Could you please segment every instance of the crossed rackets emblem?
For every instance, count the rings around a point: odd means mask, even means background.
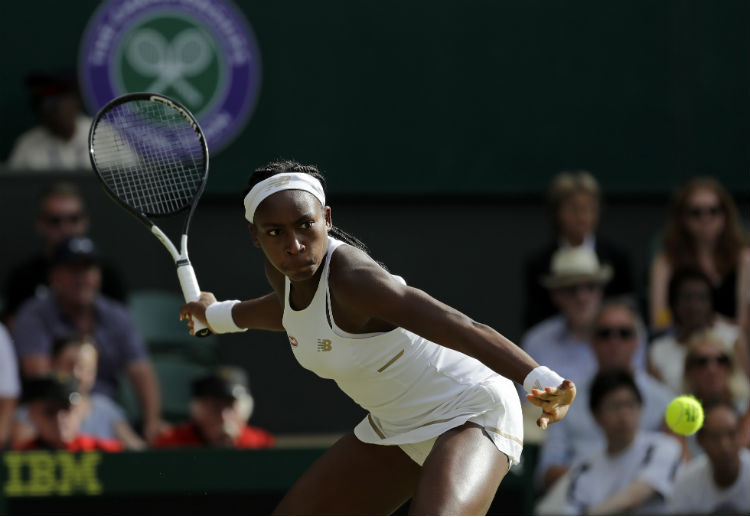
[[[130,64],[136,72],[144,76],[155,78],[146,91],[163,92],[170,87],[174,88],[190,106],[198,106],[203,100],[203,95],[185,78],[196,76],[205,71],[211,62],[213,56],[211,43],[201,30],[191,28],[183,30],[169,42],[159,31],[143,27],[133,34],[126,48],[126,56]]]

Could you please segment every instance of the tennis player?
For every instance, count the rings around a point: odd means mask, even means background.
[[[209,292],[182,307],[181,318],[197,318],[217,333],[243,331],[247,328],[286,331],[294,354],[301,365],[324,378],[334,379],[342,390],[370,413],[366,418],[322,455],[292,487],[276,508],[276,514],[390,514],[411,497],[411,514],[486,514],[507,469],[520,460],[523,433],[520,403],[512,381],[525,385],[529,400],[543,410],[537,424],[542,428],[563,418],[575,396],[575,384],[536,362],[508,339],[392,275],[365,252],[361,242],[332,225],[331,208],[326,203],[323,177],[315,167],[284,160],[255,170],[243,201],[254,244],[264,252],[266,275],[273,292],[250,301],[218,301]]]

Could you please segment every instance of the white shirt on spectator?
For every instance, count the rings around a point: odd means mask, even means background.
[[[713,478],[712,465],[706,455],[695,458],[682,469],[676,479],[670,503],[670,510],[676,515],[700,514],[705,515],[750,515],[750,450],[743,448],[740,452],[740,471],[737,479],[731,487],[723,488],[716,486]]]
[[[0,398],[18,398],[20,391],[20,386],[18,370],[18,365],[15,350],[10,336],[5,327],[0,322]]]
[[[541,486],[544,471],[552,465],[571,465],[607,445],[605,435],[594,419],[589,407],[590,381],[579,384],[575,400],[564,419],[548,427],[547,436],[541,447],[535,478],[537,486]],[[634,379],[643,399],[639,427],[645,431],[660,431],[663,425],[665,409],[675,395],[668,388],[646,372],[635,370]]]
[[[653,497],[638,508],[633,509],[632,513],[656,515],[665,514],[668,508],[667,501],[672,493],[674,478],[681,461],[681,448],[676,439],[663,433],[640,431],[630,446],[616,455],[610,456],[604,448],[586,459],[575,464],[570,473],[570,481],[564,513],[568,515],[583,515],[592,507],[604,501],[626,488],[635,481],[643,481],[656,491]]]
[[[47,128],[40,126],[34,127],[18,137],[10,154],[7,164],[9,168],[41,171],[78,170],[91,170],[89,152],[88,135],[92,119],[84,115],[79,115],[76,120],[76,128],[73,137],[68,142],[52,134]]]

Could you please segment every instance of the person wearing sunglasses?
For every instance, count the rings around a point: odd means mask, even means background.
[[[601,305],[604,286],[612,277],[612,268],[607,265],[601,265],[594,251],[585,246],[561,248],[553,255],[549,273],[539,279],[540,284],[546,288],[558,311],[556,315],[548,318],[531,328],[522,336],[521,347],[537,361],[542,360],[566,379],[570,379],[577,383],[589,379],[596,369],[596,359],[588,343],[592,323]]]
[[[737,363],[731,348],[727,347],[721,336],[710,329],[694,333],[688,341],[687,352],[685,359],[683,388],[685,393],[692,394],[706,406],[716,400],[724,400],[730,403],[738,413],[745,413],[750,399],[750,382]],[[679,438],[682,443],[685,457],[692,458],[703,454],[703,450],[695,435]]]
[[[673,315],[673,324],[668,331],[654,339],[649,346],[648,357],[649,370],[675,392],[681,392],[683,388],[684,367],[688,341],[695,332],[710,329],[720,337],[729,351],[733,349],[739,364],[744,365],[746,373],[750,373],[750,360],[748,360],[747,337],[738,327],[717,316],[714,307],[714,294],[710,279],[700,268],[683,268],[675,271],[669,283],[668,292],[669,307]]]
[[[716,312],[725,318],[747,329],[749,315],[750,271],[750,250],[747,233],[741,226],[736,206],[731,196],[718,181],[709,177],[692,179],[675,191],[670,206],[660,250],[653,259],[650,266],[649,289],[650,324],[653,330],[662,331],[670,325],[673,317],[668,305],[668,282],[674,271],[686,267],[699,268],[709,277],[712,286]]]
[[[746,409],[750,395],[750,383],[747,377],[737,364],[731,349],[727,348],[721,337],[711,330],[707,330],[693,334],[688,342],[688,350],[685,360],[685,369],[684,386],[686,390],[704,402],[720,399],[730,400],[738,411],[742,412]]]
[[[620,296],[635,293],[631,255],[622,247],[598,230],[602,204],[602,192],[597,179],[589,171],[562,171],[552,178],[546,193],[546,204],[551,233],[549,241],[542,247],[525,258],[523,267],[525,302],[523,313],[523,329],[528,329],[542,321],[557,314],[558,308],[543,285],[539,284],[539,278],[549,272],[553,255],[561,248],[583,246],[590,248],[596,255],[599,262],[611,265],[612,269],[611,279],[604,286],[604,292],[607,297]]]
[[[89,228],[89,220],[81,194],[74,184],[66,182],[57,182],[44,186],[40,192],[35,224],[35,228],[42,245],[41,250],[12,267],[6,279],[3,296],[6,302],[3,312],[2,319],[12,331],[14,317],[22,304],[30,298],[44,293],[48,288],[48,272],[53,251],[60,242],[69,237],[85,235]],[[114,300],[125,302],[126,293],[120,274],[106,262],[101,262],[102,276],[101,292]]]
[[[637,359],[637,351],[644,346],[644,325],[639,314],[631,302],[625,299],[614,299],[605,301],[595,318],[590,337],[590,347],[596,358],[598,371],[621,370],[628,372],[633,378],[642,396],[640,427],[645,430],[658,431],[663,429],[664,411],[675,394],[646,371]],[[584,382],[577,383],[580,387],[577,397],[581,403],[571,407],[568,418],[551,427],[541,447],[535,475],[538,485],[547,490],[567,472],[573,463],[605,445],[605,435],[595,421],[594,416],[589,410],[588,401],[592,394],[591,377]]]

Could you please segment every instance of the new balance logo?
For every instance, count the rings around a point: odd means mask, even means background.
[[[318,339],[317,342],[317,350],[320,352],[324,352],[331,351],[332,347],[332,343],[331,340],[325,339]]]
[[[287,185],[291,180],[289,177],[278,177],[280,178],[275,178],[267,182],[267,189],[272,189],[282,187]]]

